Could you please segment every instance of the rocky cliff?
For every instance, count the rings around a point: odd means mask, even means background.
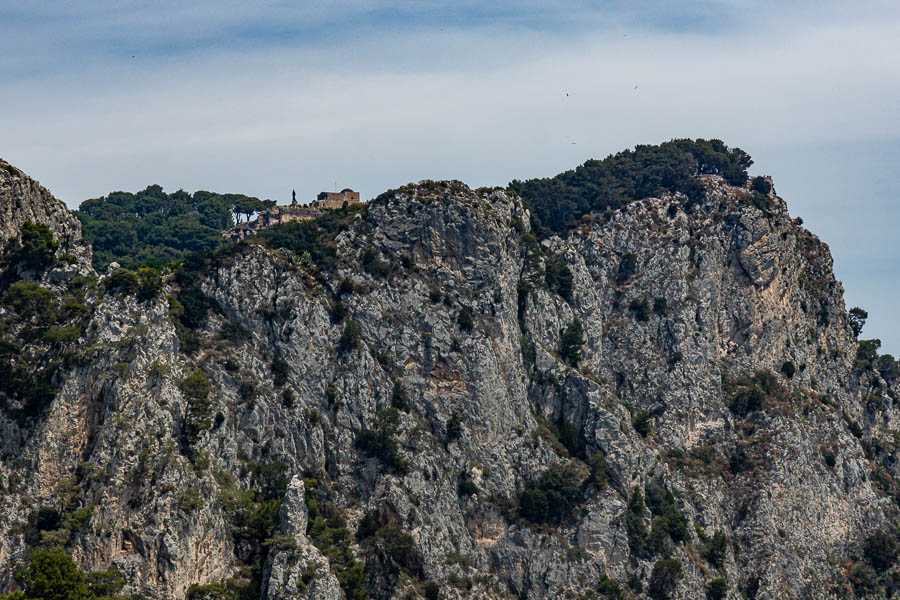
[[[316,257],[250,243],[187,265],[161,287],[123,284],[115,273],[95,280],[75,222],[39,185],[0,162],[0,232],[14,238],[25,221],[44,223],[78,258],[77,286],[31,275],[62,306],[75,293],[86,312],[60,315],[69,337],[50,338],[27,303],[7,291],[1,314],[8,369],[52,386],[36,411],[28,394],[9,383],[0,417],[0,590],[13,588],[13,573],[35,547],[62,545],[84,571],[117,570],[125,584],[119,593],[154,598],[637,598],[801,598],[878,596],[891,594],[897,465],[897,411],[890,386],[871,365],[861,364],[827,246],[790,217],[782,199],[704,176],[705,197],[698,205],[675,193],[584,218],[577,229],[538,242],[523,201],[502,189],[471,190],[459,182],[425,182],[390,191],[345,214]],[[887,565],[865,543],[885,533]]]

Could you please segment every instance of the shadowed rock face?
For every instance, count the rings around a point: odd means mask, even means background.
[[[209,265],[197,283],[221,308],[199,331],[201,351],[183,354],[164,294],[140,303],[134,296],[89,295],[92,316],[78,343],[80,354],[58,366],[58,392],[45,413],[23,424],[0,414],[3,456],[0,465],[0,590],[28,551],[21,524],[37,506],[95,509],[80,526],[53,532],[84,569],[118,568],[128,583],[123,591],[155,598],[183,598],[191,584],[255,585],[264,598],[340,598],[349,576],[344,555],[361,561],[360,582],[374,599],[425,596],[427,581],[438,586],[442,598],[556,598],[589,594],[607,577],[664,598],[704,598],[707,581],[725,575],[734,598],[740,589],[759,598],[816,598],[846,582],[846,561],[870,532],[886,529],[896,516],[894,505],[871,476],[875,464],[847,424],[859,424],[862,441],[878,440],[877,462],[896,465],[890,431],[898,427],[891,391],[876,372],[853,370],[856,347],[826,245],[790,220],[784,202],[772,194],[766,213],[743,201],[746,191],[707,176],[707,201],[687,213],[679,196],[642,200],[537,245],[528,232],[529,214],[519,199],[501,191],[472,190],[457,182],[413,185],[383,194],[336,239],[336,266],[322,272],[289,254],[253,245]],[[58,210],[47,192],[2,169],[4,202],[14,194],[22,206],[4,214],[0,229],[9,238],[26,218],[48,223],[60,237],[77,235],[77,222]],[[266,465],[286,464],[265,552],[254,555],[236,505],[241,490],[261,490]],[[521,492],[547,471],[564,472],[576,489],[572,509],[546,525],[523,518],[542,507],[537,493],[517,507]],[[186,446],[185,435],[199,408],[179,382],[199,368],[210,382],[208,421]],[[577,369],[560,356],[561,334],[577,317],[584,333]],[[553,260],[565,263],[572,280],[570,299],[562,298],[544,273]],[[680,561],[681,575],[668,584],[654,565],[665,555]],[[540,488],[548,515],[565,501],[558,489]],[[710,538],[719,530],[729,539],[720,556],[712,558]],[[222,326],[231,321],[248,334],[223,339]],[[65,504],[63,496],[74,487],[82,496]],[[339,322],[333,307],[338,299],[347,311]],[[638,488],[647,500],[628,506]],[[781,370],[787,362],[796,367],[790,379]],[[260,576],[248,575],[255,555]]]

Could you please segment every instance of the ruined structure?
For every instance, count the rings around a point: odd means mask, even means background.
[[[259,214],[255,220],[239,224],[233,228],[223,232],[223,236],[236,240],[243,240],[252,237],[260,230],[288,222],[312,220],[322,215],[324,210],[339,209],[360,202],[360,194],[346,187],[341,193],[321,192],[310,205],[298,205],[296,201],[296,192],[292,193],[292,205],[276,206]]]
[[[324,192],[319,193],[316,200],[312,202],[311,206],[321,209],[339,209],[360,202],[360,194],[349,188],[345,188],[340,193]]]

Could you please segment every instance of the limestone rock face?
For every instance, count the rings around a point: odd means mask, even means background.
[[[67,253],[77,258],[77,267],[70,267],[71,270],[90,270],[91,258],[90,246],[83,242],[81,232],[81,224],[77,218],[73,216],[63,202],[53,197],[51,193],[20,170],[0,158],[0,246],[4,246],[9,239],[17,236],[21,225],[27,221],[48,225],[56,234],[61,247],[59,254]],[[64,277],[57,273],[57,278]]]
[[[765,211],[743,200],[748,191],[707,176],[705,202],[693,207],[677,196],[641,200],[539,243],[529,232],[529,212],[520,199],[501,190],[471,190],[459,182],[425,182],[384,193],[347,224],[317,266],[290,252],[251,244],[207,262],[193,283],[218,306],[196,333],[199,350],[186,353],[165,295],[146,300],[97,292],[88,296],[92,314],[75,351],[54,372],[58,390],[43,414],[18,421],[1,410],[0,590],[11,587],[13,571],[36,542],[29,518],[42,505],[68,515],[92,506],[84,518],[39,534],[64,544],[84,570],[117,568],[127,582],[121,593],[184,599],[191,585],[258,586],[253,592],[268,599],[332,599],[366,589],[370,598],[588,598],[606,578],[617,580],[625,597],[705,598],[709,580],[726,576],[730,598],[815,598],[857,594],[847,575],[866,535],[888,529],[897,516],[890,481],[899,474],[892,432],[899,420],[890,385],[874,370],[853,365],[857,349],[826,245],[790,219],[784,202],[772,193]],[[532,491],[544,473],[563,473],[575,501],[563,518],[543,524],[527,518],[540,498]],[[61,238],[78,232],[46,195],[43,215]],[[579,361],[561,353],[563,334],[577,318],[583,333]],[[19,175],[2,175],[5,197],[44,193]],[[210,383],[207,407],[182,382],[199,370]],[[668,584],[654,566],[667,555],[680,562],[681,575]],[[570,293],[548,274],[561,262],[571,276]],[[0,229],[9,238],[24,218],[6,211]],[[728,538],[720,555],[710,559],[711,540],[717,531]],[[541,487],[546,507],[560,506],[564,496]],[[178,283],[170,279],[165,292],[178,294]]]

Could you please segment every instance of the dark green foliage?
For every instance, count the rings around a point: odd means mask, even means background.
[[[893,535],[883,532],[877,532],[867,537],[864,543],[863,554],[867,562],[878,572],[882,572],[890,568],[897,558],[898,554],[898,544],[896,539]]]
[[[410,407],[407,392],[400,381],[395,381],[392,392],[392,407],[398,410],[404,411],[408,411]]]
[[[822,454],[824,461],[829,468],[833,468],[836,464],[836,454],[832,449],[826,448],[822,450]]]
[[[120,572],[115,567],[106,571],[101,571],[89,572],[85,574],[85,579],[88,587],[89,597],[98,599],[103,598],[115,598],[126,582]]]
[[[357,204],[345,208],[327,211],[322,217],[309,221],[297,221],[279,225],[261,231],[258,235],[270,249],[285,248],[300,256],[305,252],[309,254],[312,260],[319,269],[328,269],[335,266],[336,245],[334,241],[338,234],[348,229],[357,213],[366,216],[367,205]]]
[[[621,255],[616,277],[616,283],[623,283],[636,273],[637,269],[637,256],[629,251]]]
[[[365,272],[375,277],[382,278],[386,277],[392,272],[392,265],[387,261],[381,259],[375,250],[370,248],[365,250],[361,256],[360,262]]]
[[[651,414],[647,411],[639,411],[632,419],[632,425],[641,437],[647,437],[651,431]]]
[[[474,318],[471,310],[469,307],[463,306],[458,313],[456,321],[460,330],[464,332],[471,332],[474,328]]]
[[[389,408],[379,412],[376,418],[375,426],[370,429],[365,429],[358,435],[355,443],[356,447],[370,457],[376,458],[384,465],[400,473],[404,473],[408,467],[408,462],[400,453],[399,446],[393,437],[398,433],[400,420],[399,411],[395,408]]]
[[[848,429],[852,435],[858,439],[862,438],[863,434],[862,428],[860,426],[857,422],[853,421],[850,417],[845,415],[844,417],[848,427]]]
[[[727,579],[724,577],[718,577],[711,580],[707,585],[707,598],[710,600],[722,600],[727,597],[728,587]]]
[[[785,361],[782,365],[780,370],[788,379],[792,379],[796,371],[794,364],[790,361]]]
[[[849,310],[848,319],[849,323],[853,331],[855,337],[858,337],[862,331],[868,316],[868,312],[858,307],[854,307]]]
[[[701,556],[717,569],[723,569],[727,555],[728,539],[723,531],[717,530],[712,537],[702,544],[701,549]]]
[[[179,291],[176,298],[183,308],[183,312],[179,317],[179,321],[186,327],[190,329],[198,329],[204,325],[210,311],[222,312],[217,302],[202,292],[198,286],[191,286]]]
[[[581,351],[584,344],[583,329],[581,321],[576,317],[566,328],[562,333],[559,352],[562,358],[571,366],[577,367],[581,359]]]
[[[187,402],[187,407],[182,426],[182,433],[181,438],[182,446],[186,453],[192,454],[191,448],[197,440],[202,432],[212,428],[212,403],[209,397],[211,389],[208,379],[202,371],[197,370],[180,382],[179,387]]]
[[[545,280],[549,290],[558,294],[571,303],[572,297],[573,285],[572,274],[562,255],[552,255],[547,258],[545,270]]]
[[[860,340],[858,344],[856,357],[854,363],[854,367],[860,371],[871,370],[876,363],[878,357],[877,350],[881,347],[881,343],[880,339],[871,339],[867,340]]]
[[[743,417],[754,411],[763,410],[766,398],[778,389],[777,379],[768,371],[759,371],[751,377],[747,375],[727,385],[727,392],[731,395],[728,401],[730,412],[739,417]]]
[[[581,492],[575,481],[575,472],[568,468],[547,470],[536,479],[529,480],[519,498],[519,512],[522,517],[534,523],[540,523],[559,524],[568,518],[573,510],[583,499]]]
[[[649,558],[649,534],[644,519],[646,509],[642,492],[639,487],[635,487],[630,498],[625,514],[625,525],[630,549],[636,556],[644,558]]]
[[[154,298],[161,289],[163,284],[162,279],[159,273],[156,269],[147,267],[142,267],[137,269],[137,274],[139,285],[137,292],[137,296],[140,301],[145,301]]]
[[[342,331],[341,337],[339,339],[337,348],[339,353],[346,353],[356,349],[359,345],[362,333],[360,326],[354,319],[348,319]]]
[[[677,583],[682,577],[682,567],[681,562],[675,559],[669,559],[665,558],[656,561],[651,574],[648,592],[649,596],[654,600],[666,600],[670,598],[676,587]]]
[[[458,483],[458,494],[462,496],[476,495],[479,491],[478,485],[470,479],[464,478]]]
[[[447,443],[451,442],[460,438],[462,434],[462,421],[463,417],[461,411],[457,410],[451,414],[451,417],[447,424],[446,430],[447,438]]]
[[[671,538],[674,543],[680,543],[686,541],[688,536],[687,518],[678,508],[674,497],[668,489],[660,483],[649,483],[645,489],[647,505],[653,515],[650,539],[650,545],[655,551],[660,552],[667,546],[667,538]]]
[[[439,600],[440,596],[440,586],[435,582],[431,581],[426,584],[424,590],[425,600]]]
[[[578,428],[571,424],[564,421],[558,421],[549,424],[549,428],[556,438],[566,449],[570,456],[582,459],[586,459],[584,440]]]
[[[38,530],[47,531],[57,530],[61,523],[61,517],[58,511],[54,508],[46,506],[42,506],[33,514],[34,525]]]
[[[140,284],[136,273],[124,268],[120,268],[113,271],[103,282],[107,293],[116,294],[135,295],[140,287]]]
[[[767,195],[771,192],[772,186],[771,182],[766,178],[762,176],[757,176],[751,179],[751,188],[752,190],[761,194]]]
[[[667,312],[667,302],[666,298],[660,297],[656,297],[654,300],[652,311],[659,316],[665,316]]]
[[[608,577],[609,576],[605,576],[599,583],[597,587],[597,592],[602,596],[614,600],[620,600],[623,596],[623,591],[620,585],[615,580]]]
[[[523,362],[529,372],[534,365],[536,360],[536,346],[531,342],[527,336],[520,336],[520,349],[522,354]]]
[[[93,265],[99,271],[104,271],[110,262],[119,262],[124,268],[135,269],[142,266],[156,267],[183,259],[191,252],[212,251],[228,243],[219,232],[234,225],[233,207],[247,207],[248,203],[256,203],[258,209],[265,207],[265,203],[254,198],[230,194],[223,195],[200,191],[192,195],[180,190],[167,195],[160,186],[153,185],[138,193],[114,192],[105,197],[84,201],[74,214],[81,220],[84,237],[93,246]]]
[[[326,557],[341,586],[347,600],[368,600],[369,594],[363,586],[364,576],[363,566],[355,557],[350,547],[351,540],[343,512],[326,498],[326,489],[318,478],[303,477],[307,492],[305,498],[308,511],[307,535],[312,542]]]
[[[276,387],[280,387],[286,384],[288,380],[289,370],[289,365],[281,355],[276,355],[273,359],[271,365],[271,369],[273,377],[273,382]]]
[[[591,477],[590,482],[595,486],[601,489],[605,488],[608,484],[609,476],[608,466],[604,454],[597,452],[591,456],[588,462],[591,472]]]
[[[40,315],[47,315],[53,303],[53,292],[32,281],[19,281],[10,285],[4,300],[5,303],[18,313],[19,317],[27,320]]]
[[[18,238],[8,240],[0,266],[8,271],[2,279],[8,281],[16,280],[18,270],[33,271],[41,273],[55,264],[56,260],[55,255],[59,245],[48,226],[27,221],[21,225]]]
[[[618,208],[636,200],[656,195],[665,191],[679,191],[687,195],[692,204],[702,199],[703,189],[694,177],[699,174],[720,174],[732,185],[743,185],[747,180],[746,170],[752,163],[751,158],[738,148],[730,149],[719,140],[699,140],[679,139],[654,146],[644,145],[612,155],[603,160],[590,160],[575,169],[550,178],[510,182],[509,189],[524,198],[531,206],[536,217],[543,225],[556,232],[575,225],[584,214]]]
[[[889,354],[879,355],[877,362],[877,367],[882,378],[891,386],[900,378],[900,361],[895,360],[893,356]]]
[[[16,574],[16,580],[28,599],[53,600],[85,600],[89,598],[89,592],[84,575],[73,561],[61,547],[46,549],[38,549],[32,552],[29,565],[24,569]]]
[[[647,298],[633,299],[628,308],[633,312],[635,317],[638,321],[645,322],[648,320],[650,312],[650,306]]]
[[[359,540],[373,550],[383,559],[388,560],[409,573],[417,574],[420,570],[420,559],[415,549],[412,536],[395,524],[387,524],[378,528],[372,536]]]
[[[250,331],[245,327],[239,323],[232,321],[227,321],[222,326],[219,332],[219,337],[224,340],[234,343],[240,343],[250,339],[251,335]]]
[[[348,311],[344,303],[339,299],[337,299],[332,303],[330,313],[330,319],[332,323],[338,324],[342,322],[346,316]]]

